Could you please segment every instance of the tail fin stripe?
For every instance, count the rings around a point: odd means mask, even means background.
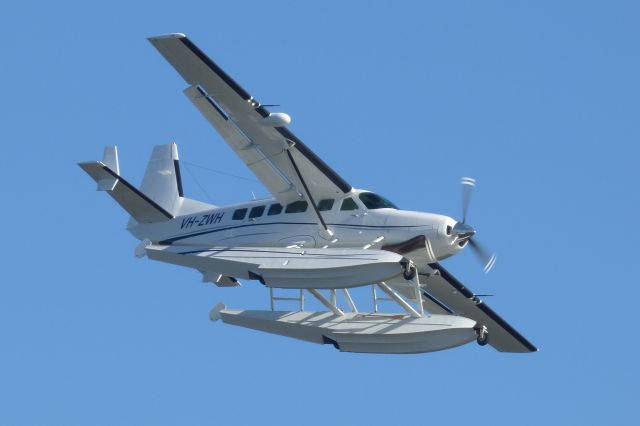
[[[179,160],[175,159],[173,161],[175,172],[177,186],[178,194],[179,197],[184,197],[183,190]]]

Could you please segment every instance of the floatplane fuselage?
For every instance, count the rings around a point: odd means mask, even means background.
[[[133,221],[127,229],[139,240],[148,239],[159,244],[189,246],[297,247],[302,248],[376,248],[399,244],[417,237],[424,236],[433,262],[452,256],[464,248],[468,240],[453,232],[458,222],[451,217],[433,213],[399,210],[385,199],[371,192],[353,189],[351,193],[339,198],[320,200],[317,206],[328,227],[332,231],[329,235],[320,227],[311,207],[305,200],[282,206],[274,198],[264,199],[226,206],[177,217],[163,222],[141,224]],[[467,229],[467,235],[473,234]]]

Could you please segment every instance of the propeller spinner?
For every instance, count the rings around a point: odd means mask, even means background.
[[[486,274],[494,267],[497,258],[495,254],[480,244],[474,237],[476,233],[475,229],[466,223],[467,215],[473,190],[476,184],[475,178],[463,177],[461,181],[463,191],[462,216],[462,221],[456,223],[452,230],[452,234],[456,236],[455,243],[459,243],[468,241],[469,245],[476,256],[481,262],[483,266],[483,270]]]

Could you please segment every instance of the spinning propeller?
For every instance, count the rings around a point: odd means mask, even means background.
[[[488,273],[496,263],[496,255],[483,246],[473,238],[476,233],[475,229],[466,223],[467,215],[471,197],[476,183],[475,179],[464,177],[460,180],[463,187],[463,210],[462,221],[456,223],[452,230],[452,234],[456,236],[454,243],[458,243],[467,241],[472,250],[483,265],[483,272]]]

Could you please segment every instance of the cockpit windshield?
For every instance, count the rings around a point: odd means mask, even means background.
[[[359,194],[360,199],[368,209],[377,209],[386,208],[399,209],[394,204],[385,198],[381,196],[374,193],[368,192],[364,192]]]

